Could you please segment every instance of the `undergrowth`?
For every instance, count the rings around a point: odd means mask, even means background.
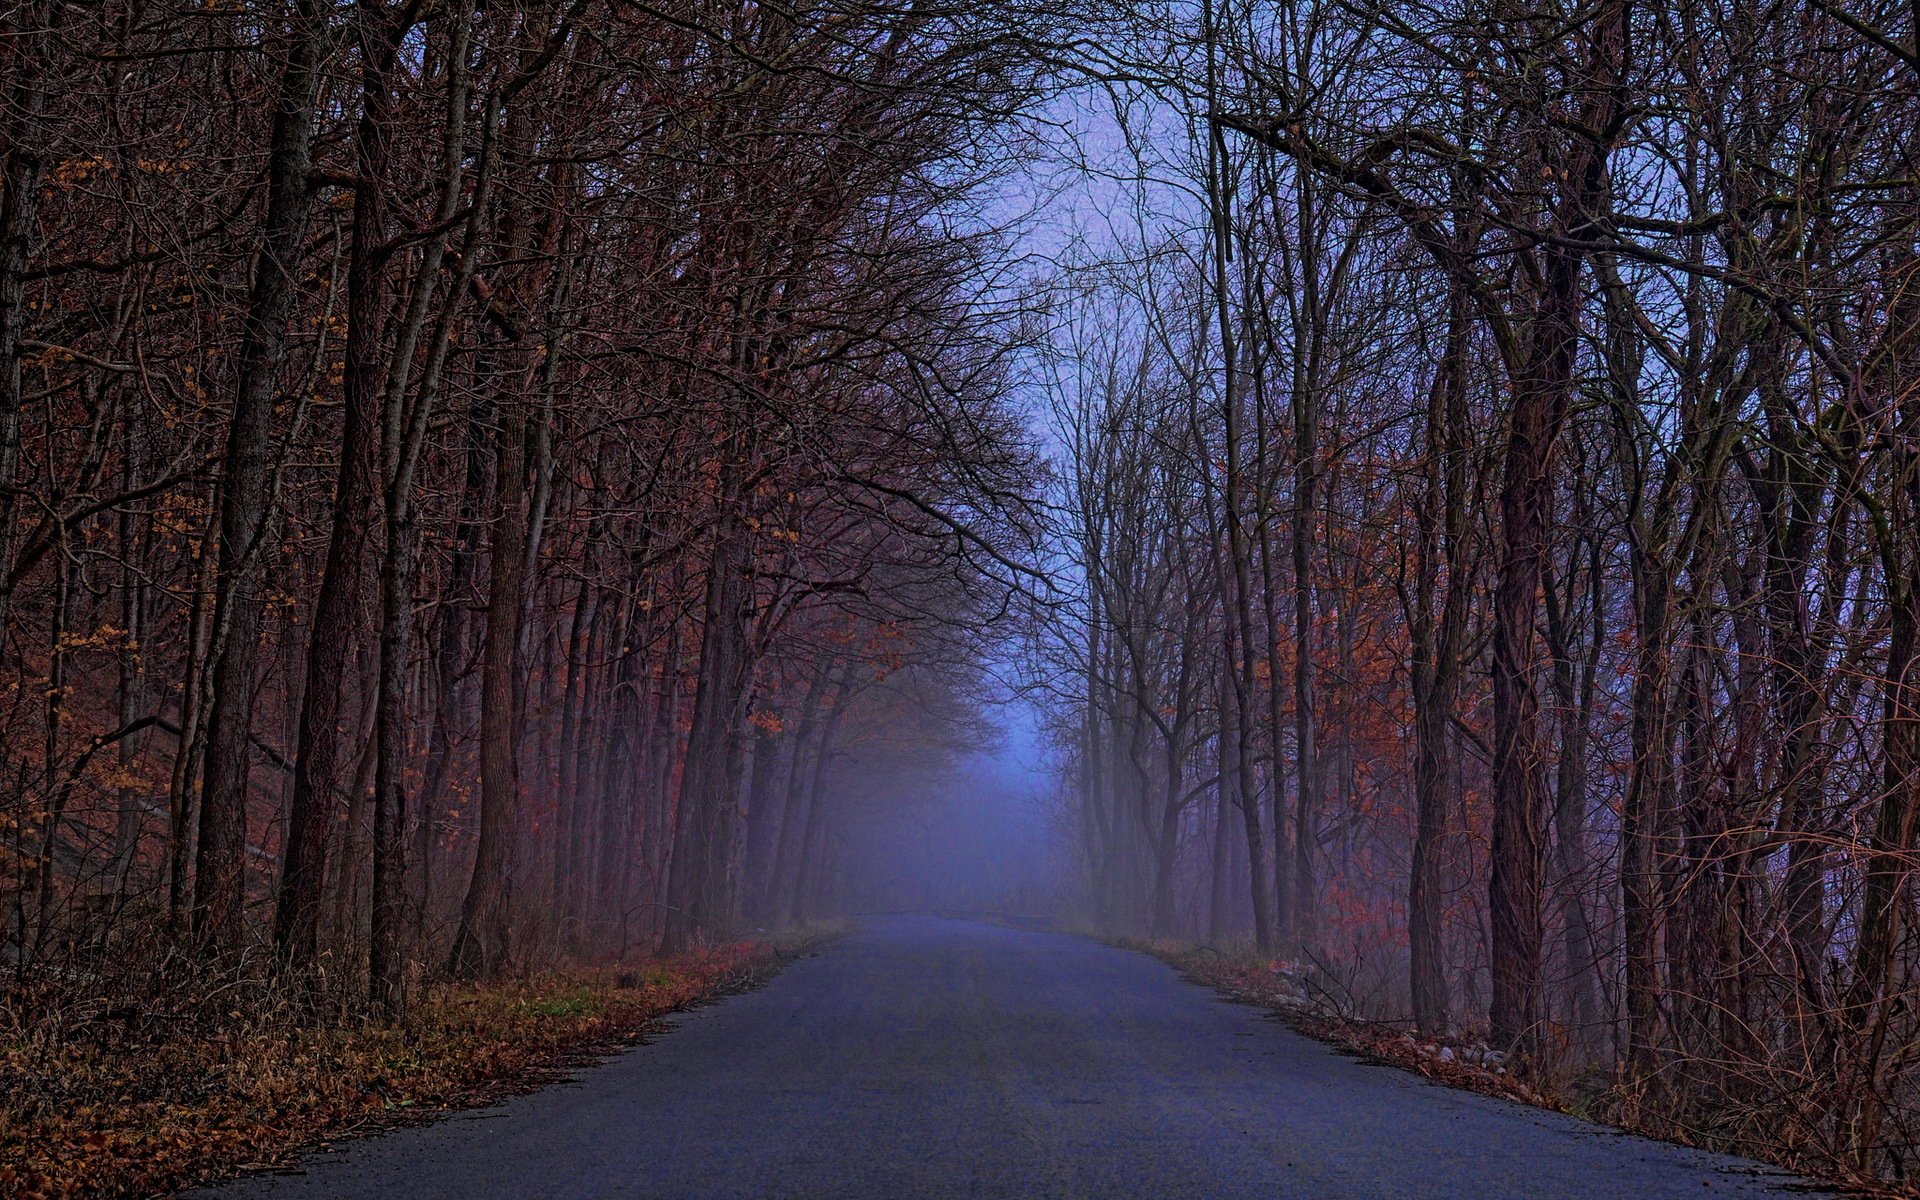
[[[1787,1126],[1778,1122],[1761,1131],[1752,1120],[1734,1121],[1731,1113],[1714,1122],[1679,1121],[1594,1069],[1551,1073],[1507,1071],[1504,1056],[1466,1042],[1449,1043],[1418,1038],[1402,1023],[1356,1020],[1314,992],[1310,982],[1262,958],[1167,940],[1105,939],[1115,944],[1160,958],[1193,979],[1239,1001],[1272,1009],[1299,1031],[1368,1060],[1414,1072],[1437,1083],[1610,1124],[1662,1140],[1759,1159],[1834,1186],[1822,1189],[1866,1197],[1920,1198],[1920,1189],[1864,1176],[1821,1146],[1785,1136]]]
[[[301,1147],[484,1102],[543,1081],[555,1071],[655,1032],[660,1017],[756,985],[815,937],[780,942],[741,942],[645,963],[550,971],[482,986],[435,985],[424,989],[406,1020],[386,1025],[328,997],[324,984],[279,982],[256,961],[207,970],[183,955],[162,956],[145,969],[121,971],[115,978],[52,972],[0,978],[0,1195],[14,1200],[151,1196],[227,1176],[245,1168],[283,1164]]]

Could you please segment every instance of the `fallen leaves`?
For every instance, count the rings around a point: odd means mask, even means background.
[[[658,1029],[657,1019],[752,985],[776,970],[784,954],[766,943],[736,943],[640,966],[562,971],[480,987],[440,987],[430,992],[405,1024],[384,1027],[349,1011],[318,1015],[256,980],[251,1003],[180,1012],[126,1005],[106,1012],[54,981],[4,997],[11,1020],[0,1024],[0,1195],[13,1200],[154,1195],[287,1159],[302,1146],[477,1103],[536,1084],[562,1068]]]
[[[1482,1048],[1458,1048],[1414,1038],[1396,1027],[1346,1019],[1314,1000],[1296,980],[1296,971],[1280,962],[1247,962],[1206,950],[1165,943],[1139,943],[1135,947],[1169,962],[1192,978],[1244,1002],[1283,1010],[1296,1028],[1320,1040],[1330,1042],[1364,1058],[1411,1071],[1444,1084],[1540,1107],[1561,1109],[1558,1099],[1507,1073],[1501,1063],[1504,1058]]]

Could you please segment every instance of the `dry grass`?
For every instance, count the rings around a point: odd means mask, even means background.
[[[1128,945],[1165,960],[1191,978],[1240,1001],[1282,1011],[1292,1026],[1320,1040],[1331,1042],[1361,1057],[1411,1071],[1444,1084],[1523,1103],[1565,1111],[1557,1096],[1509,1074],[1496,1062],[1484,1060],[1480,1048],[1423,1042],[1393,1027],[1343,1018],[1311,997],[1285,972],[1275,970],[1267,963],[1170,942],[1135,942]]]
[[[558,1069],[646,1036],[663,1016],[754,985],[771,975],[797,948],[749,941],[671,959],[610,968],[558,971],[482,987],[429,988],[405,1023],[388,1026],[321,1004],[248,968],[205,974],[178,960],[110,985],[89,976],[86,987],[56,976],[18,982],[0,995],[0,1194],[12,1199],[151,1196],[230,1175],[245,1168],[284,1163],[301,1147],[477,1103],[536,1084]]]
[[[1419,1039],[1401,1026],[1348,1019],[1313,995],[1292,975],[1267,961],[1172,941],[1121,939],[1113,943],[1161,958],[1190,978],[1238,1001],[1275,1010],[1295,1029],[1367,1060],[1407,1070],[1444,1085],[1616,1125],[1663,1140],[1762,1159],[1819,1181],[1815,1190],[1888,1200],[1912,1200],[1920,1195],[1920,1188],[1869,1178],[1835,1160],[1783,1142],[1744,1141],[1736,1145],[1714,1136],[1693,1136],[1670,1120],[1625,1119],[1631,1110],[1612,1081],[1520,1078],[1506,1071],[1499,1057],[1471,1044],[1447,1044]]]

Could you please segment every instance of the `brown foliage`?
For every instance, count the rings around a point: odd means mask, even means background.
[[[177,956],[104,989],[48,978],[5,993],[0,1040],[0,1191],[17,1198],[149,1196],[228,1176],[237,1170],[286,1162],[302,1147],[489,1101],[660,1029],[657,1018],[750,987],[770,976],[793,951],[765,943],[735,943],[675,957],[607,967],[544,972],[486,986],[435,985],[401,1024],[376,1022],[359,1002],[342,1005],[309,982],[277,981],[248,968],[205,969]]]

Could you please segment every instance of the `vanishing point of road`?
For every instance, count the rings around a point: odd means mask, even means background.
[[[534,1094],[306,1157],[298,1173],[259,1175],[195,1195],[226,1200],[568,1200],[572,1198],[1160,1198],[1559,1200],[1785,1196],[1792,1180],[1749,1162],[1672,1147],[1566,1117],[1431,1084],[1408,1073],[1361,1063],[1293,1032],[1256,1009],[1223,1001],[1153,959],[1077,937],[926,917],[869,918],[854,933],[791,965],[766,987],[677,1018],[678,1030]]]

